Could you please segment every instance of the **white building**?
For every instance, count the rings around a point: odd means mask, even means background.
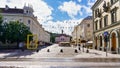
[[[94,48],[98,50],[106,51],[107,48],[108,52],[115,53],[120,53],[120,0],[97,0],[93,6],[92,7],[93,18],[94,34],[93,33],[94,37]],[[108,34],[108,42],[105,42],[104,39],[104,33],[107,32]]]
[[[43,29],[41,24],[37,21],[37,16],[36,18],[33,14],[34,11],[31,5],[27,6],[24,6],[23,9],[20,9],[16,7],[14,8],[9,8],[6,4],[5,8],[0,8],[0,13],[3,17],[3,21],[9,23],[7,22],[13,21],[17,21],[22,22],[30,28],[30,30],[33,34],[37,34],[39,42],[40,41],[47,42],[51,42],[49,40],[50,38],[49,33],[45,33],[47,32]],[[45,37],[47,38],[44,38]]]
[[[73,32],[72,33],[72,39],[75,43],[79,43],[80,41],[80,40],[93,41],[93,29],[92,16],[88,16],[82,20],[81,23],[76,26],[75,27]]]

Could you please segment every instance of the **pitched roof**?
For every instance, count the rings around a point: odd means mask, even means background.
[[[92,16],[87,16],[87,17],[83,19],[86,20],[92,19]]]
[[[58,37],[62,36],[69,37],[71,36],[64,34],[60,34],[55,37]]]
[[[22,13],[23,15],[24,11],[23,9],[11,8],[5,9],[7,8],[0,8],[0,13]]]

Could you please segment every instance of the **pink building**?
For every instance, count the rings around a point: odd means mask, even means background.
[[[56,36],[55,41],[56,43],[63,42],[70,42],[70,36],[65,34],[58,34],[60,35]]]

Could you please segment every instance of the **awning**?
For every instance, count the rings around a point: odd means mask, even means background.
[[[93,43],[93,41],[89,41],[86,43]]]
[[[84,40],[81,40],[81,43],[86,43],[88,41]]]

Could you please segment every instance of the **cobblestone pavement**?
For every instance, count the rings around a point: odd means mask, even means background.
[[[39,51],[39,52],[34,51],[36,50],[30,51],[32,50],[26,50],[23,52],[19,50],[14,51],[5,53],[3,52],[4,53],[0,53],[0,58],[43,58],[47,57],[52,58],[50,57],[54,58],[52,57],[58,57],[56,58],[61,57],[66,57],[79,58],[120,58],[120,54],[114,54],[108,53],[108,56],[106,57],[106,52],[94,50],[95,49],[89,49],[89,53],[86,53],[86,50],[88,49],[84,48],[84,53],[81,47],[81,51],[80,49],[79,51],[77,47],[61,47],[57,45],[59,44],[54,44],[54,45],[44,48],[40,50]],[[61,51],[62,49],[62,53]]]
[[[1,63],[0,61],[0,66],[12,67],[16,68],[14,67],[18,67],[21,68],[19,67],[23,68],[21,67],[26,68],[119,68],[120,67],[120,63],[102,63],[104,62],[100,63],[102,62],[98,63],[90,62],[91,63],[85,62],[35,62],[37,61],[33,62],[26,61],[22,62],[24,61],[18,61],[20,62],[16,61],[17,62],[13,61],[12,62],[10,61],[11,62],[7,61],[8,62],[3,61]]]
[[[106,52],[98,51],[93,49],[89,49],[89,53],[86,53],[86,48],[84,48],[84,53],[82,49],[80,50],[79,51],[77,47],[59,47],[58,44],[54,44],[54,45],[42,49],[38,52],[27,50],[26,50],[23,52],[19,50],[14,51],[5,53],[2,53],[1,51],[0,56],[0,68],[120,68],[120,55],[118,54],[111,54],[109,52],[107,58],[106,56]],[[77,52],[75,51],[76,49],[77,51]],[[62,52],[61,50],[62,48]]]

